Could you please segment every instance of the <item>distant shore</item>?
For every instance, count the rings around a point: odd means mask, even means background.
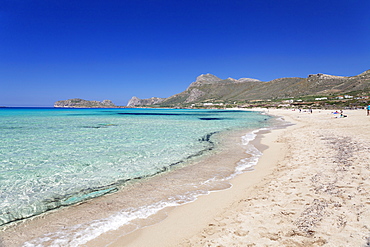
[[[317,110],[312,113],[287,110],[268,110],[269,114],[281,116],[288,121],[295,124],[285,129],[278,129],[263,135],[258,145],[268,146],[254,171],[245,173],[232,180],[233,188],[201,197],[195,202],[174,208],[163,221],[123,237],[115,235],[109,237],[114,243],[108,246],[319,246],[327,244],[329,246],[364,246],[370,242],[370,170],[369,166],[370,154],[370,119],[363,110],[345,111],[346,117],[341,117],[331,111]],[[87,246],[99,246],[98,242],[92,242]]]

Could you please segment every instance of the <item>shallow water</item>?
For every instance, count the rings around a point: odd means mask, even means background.
[[[258,129],[269,125],[268,117],[253,112],[217,110],[134,109],[71,109],[5,108],[0,111],[0,226],[36,215],[55,208],[70,205],[115,191],[129,181],[135,179],[143,179],[168,170],[172,166],[184,164],[190,159],[211,152],[218,142],[212,138],[215,134],[238,129]],[[184,195],[186,201],[195,194]]]

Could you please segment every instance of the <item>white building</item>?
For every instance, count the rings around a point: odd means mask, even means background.
[[[319,101],[323,100],[327,100],[329,98],[325,97],[320,97],[322,98],[315,98],[315,100],[319,100]]]

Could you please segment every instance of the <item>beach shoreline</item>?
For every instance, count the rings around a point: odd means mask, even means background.
[[[200,197],[192,203],[173,208],[164,220],[154,225],[141,229],[123,237],[116,237],[115,242],[106,246],[313,246],[365,246],[369,245],[370,229],[370,198],[368,194],[370,190],[369,146],[370,134],[370,120],[363,111],[346,111],[347,118],[340,118],[329,111],[317,110],[312,113],[287,110],[269,110],[268,114],[279,116],[295,125],[282,129],[277,129],[263,135],[258,145],[267,145],[254,171],[241,174],[231,181],[232,188]],[[88,243],[88,246],[99,246],[99,241]]]
[[[170,208],[163,212],[166,216],[159,222],[137,230],[121,237],[119,232],[107,234],[99,237],[87,243],[86,246],[96,247],[101,246],[174,246],[181,245],[182,242],[197,234],[198,230],[208,226],[208,222],[212,220],[220,212],[226,208],[231,206],[239,197],[239,195],[251,190],[256,185],[262,182],[264,178],[272,172],[273,168],[272,164],[282,158],[280,154],[284,154],[283,145],[279,144],[269,148],[266,144],[274,141],[279,136],[281,132],[295,125],[287,125],[287,122],[281,122],[271,128],[256,130],[256,138],[250,142],[260,151],[263,151],[263,155],[259,157],[258,164],[263,163],[263,166],[256,167],[251,171],[245,171],[230,180],[231,187],[223,190],[215,190],[206,195],[201,195],[194,201],[190,203]],[[241,143],[242,135],[238,133],[237,137]],[[238,156],[233,162],[238,162],[242,156]],[[264,109],[252,109],[255,111],[264,112]],[[239,144],[234,138],[234,146]],[[273,162],[265,162],[266,159]],[[271,154],[279,154],[274,156]],[[212,208],[208,207],[212,204]]]
[[[172,207],[195,200],[200,195],[215,191],[224,190],[230,187],[229,179],[224,179],[235,173],[235,165],[242,160],[252,156],[246,153],[246,148],[241,142],[241,137],[252,131],[247,129],[238,129],[217,134],[219,138],[214,139],[218,147],[207,155],[198,157],[186,164],[173,167],[169,173],[158,174],[143,181],[139,180],[125,186],[118,192],[90,200],[71,206],[50,211],[29,219],[17,222],[9,226],[1,235],[5,246],[19,246],[26,243],[31,246],[41,244],[47,246],[57,243],[67,246],[79,246],[99,235],[103,232],[102,237],[116,233],[120,235],[134,231],[138,228],[147,226],[163,220]],[[138,217],[128,224],[122,224],[122,221],[132,217]],[[161,204],[162,200],[174,196],[174,200]],[[216,170],[218,176],[213,180],[208,182]],[[193,184],[203,184],[194,191]],[[195,172],[197,180],[190,180]],[[178,188],[179,182],[183,188]],[[164,189],[158,193],[158,188]],[[140,209],[132,212],[131,209]],[[113,228],[108,231],[106,227]],[[120,229],[114,230],[116,226]]]

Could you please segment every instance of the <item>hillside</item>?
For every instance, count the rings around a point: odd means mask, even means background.
[[[159,104],[165,100],[165,98],[160,98],[154,97],[147,99],[140,99],[134,96],[134,97],[131,98],[127,105],[129,108],[129,106],[133,106],[150,105]]]
[[[343,94],[356,91],[361,91],[370,92],[370,69],[358,75],[349,77],[329,75],[319,73],[310,75],[306,78],[295,77],[289,78],[281,78],[266,82],[248,78],[242,78],[237,80],[232,78],[222,79],[210,74],[199,75],[194,83],[193,81],[186,90],[180,93],[165,99],[161,99],[157,101],[151,99],[159,99],[155,98],[141,100],[135,97],[131,102],[130,106],[149,105],[166,106],[170,107],[183,106],[203,102],[228,102],[258,100],[266,100],[288,98],[316,95],[326,95]]]

